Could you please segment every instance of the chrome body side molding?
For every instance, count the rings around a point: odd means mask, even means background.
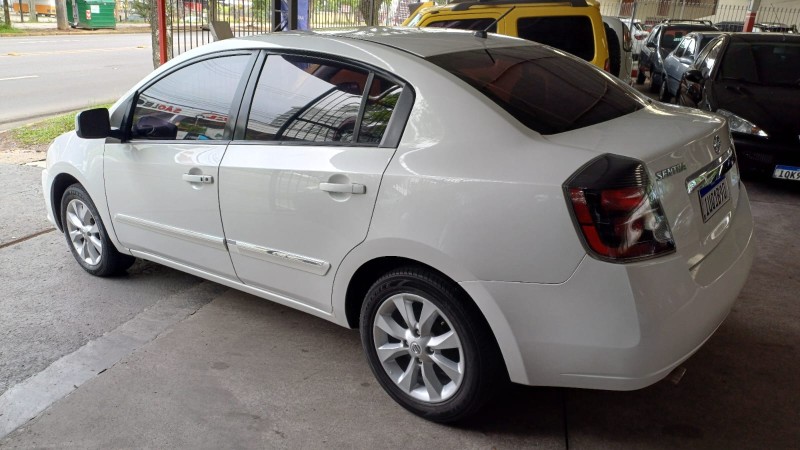
[[[224,238],[214,236],[185,229],[162,224],[155,222],[123,214],[118,214],[113,217],[118,222],[177,238],[207,246],[215,249],[228,251]]]
[[[256,245],[244,242],[232,240],[226,240],[230,250],[240,254],[269,262],[296,269],[317,275],[322,276],[326,275],[330,268],[330,263],[321,260],[266,247]]]
[[[213,274],[195,267],[165,258],[144,251],[130,250],[133,256],[158,263],[232,288],[296,309],[330,321],[336,322],[335,316],[330,312],[305,304],[290,297],[266,290],[253,287],[232,279]]]

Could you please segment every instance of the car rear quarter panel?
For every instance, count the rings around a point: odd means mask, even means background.
[[[416,91],[416,102],[399,147],[384,175],[367,241],[391,238],[416,242],[438,251],[462,267],[457,280],[483,280],[558,283],[565,281],[574,271],[585,252],[572,225],[562,189],[563,182],[584,163],[596,155],[592,152],[553,144],[523,126],[483,95],[440,70],[421,67],[410,71],[408,79]]]

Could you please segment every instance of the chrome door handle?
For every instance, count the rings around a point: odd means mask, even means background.
[[[209,175],[196,175],[187,173],[182,175],[182,180],[192,183],[204,183],[208,184],[213,183],[213,176]]]
[[[361,184],[351,183],[353,184],[342,183],[344,184],[336,183],[319,183],[319,189],[323,191],[334,193],[366,194],[366,186]]]

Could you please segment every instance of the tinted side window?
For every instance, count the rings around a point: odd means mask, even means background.
[[[450,28],[468,30],[485,30],[488,32],[497,32],[497,25],[494,23],[496,19],[490,18],[482,18],[480,19],[445,20],[431,22],[426,25],[426,27],[446,28]],[[487,29],[490,25],[492,26],[488,29]]]
[[[540,17],[522,18],[517,21],[518,37],[544,44],[567,52],[585,60],[590,61],[594,59],[595,50],[594,41],[594,35],[591,20],[588,16],[559,16],[555,17]]]
[[[361,122],[358,140],[359,143],[371,143],[378,145],[381,141],[394,109],[402,91],[401,86],[377,76],[375,76],[369,91],[362,122]]]
[[[697,43],[697,38],[692,38],[691,40],[690,38],[688,45],[686,49],[685,56],[689,57],[693,57],[695,55]]]
[[[432,56],[428,60],[453,74],[485,95],[529,128],[545,135],[563,132],[607,121],[631,113],[644,107],[643,103],[635,96],[591,66],[559,55],[544,46],[532,46],[482,49]]]
[[[683,56],[686,51],[688,44],[691,39],[684,39],[675,51],[675,57],[679,57]]]
[[[269,55],[260,75],[254,96],[247,125],[246,140],[309,142],[351,142],[369,72],[344,66],[337,63],[296,56]]]
[[[224,134],[235,93],[251,55],[234,55],[205,60],[180,69],[159,80],[139,94],[133,116],[133,124],[130,137],[137,139],[215,140],[227,138]]]
[[[709,50],[699,68],[705,76],[709,75],[713,69],[717,59],[720,51],[722,47],[723,41],[721,40],[715,43]]]

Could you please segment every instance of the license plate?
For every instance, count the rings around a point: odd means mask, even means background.
[[[781,165],[777,165],[773,173],[773,178],[780,179],[800,181],[800,167],[787,166]]]
[[[699,197],[703,221],[706,222],[725,204],[730,200],[730,191],[726,177],[721,177],[713,183],[699,190]]]

